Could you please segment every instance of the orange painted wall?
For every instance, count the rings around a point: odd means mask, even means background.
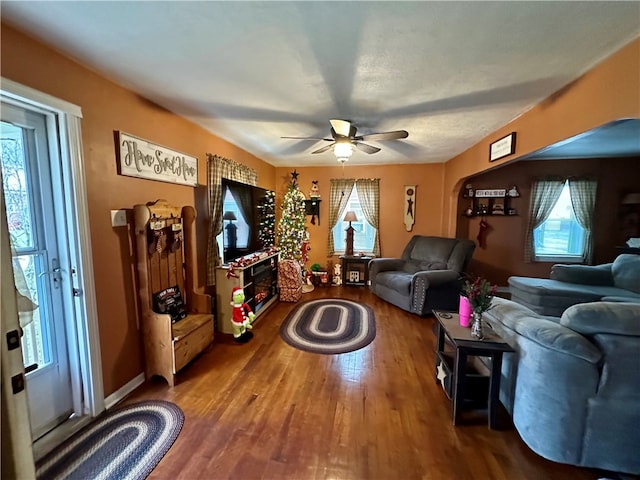
[[[532,182],[537,177],[551,175],[560,177],[577,176],[588,176],[598,180],[594,232],[594,263],[611,262],[618,253],[615,247],[623,244],[620,233],[620,202],[625,193],[639,191],[640,169],[640,158],[609,159],[548,160],[516,162],[469,179],[474,189],[508,188],[515,184],[521,196],[511,200],[511,206],[518,211],[518,216],[488,216],[484,219],[491,227],[486,236],[486,247],[477,247],[469,270],[474,274],[484,276],[494,283],[506,286],[508,277],[514,275],[548,278],[552,263],[544,262],[524,263],[525,230],[527,226],[529,202]],[[457,208],[459,221],[456,236],[477,241],[481,217],[468,218],[461,215],[469,205],[469,199],[460,197]]]
[[[132,247],[129,233],[125,227],[111,228],[110,209],[130,208],[134,205],[163,198],[176,205],[194,205],[198,210],[199,264],[203,265],[206,237],[205,213],[202,208],[206,203],[206,188],[193,188],[117,175],[114,136],[114,130],[120,130],[197,157],[199,161],[198,182],[206,186],[206,153],[213,153],[242,162],[258,171],[260,186],[274,189],[274,167],[209,133],[196,125],[157,106],[133,92],[115,84],[2,23],[1,65],[2,76],[80,106],[83,112],[82,133],[90,223],[105,394],[109,395],[143,371],[141,341],[134,296]],[[204,269],[199,269],[200,286],[204,285]]]
[[[200,215],[198,222],[198,239],[200,264],[204,258],[206,239],[206,223],[202,213],[206,204],[206,187],[192,188],[120,176],[116,172],[113,130],[120,130],[199,157],[199,182],[205,186],[206,152],[215,153],[241,162],[258,170],[260,186],[277,190],[279,203],[294,168],[276,168],[150,102],[133,92],[113,83],[8,26],[1,24],[1,69],[4,77],[79,105],[84,115],[82,125],[97,298],[105,394],[113,393],[141,372],[143,364],[134,295],[130,235],[125,230],[111,228],[109,210],[125,208],[162,197],[173,203],[195,205]],[[412,234],[455,235],[459,218],[457,210],[458,192],[465,179],[510,162],[519,156],[618,118],[640,117],[640,39],[637,39],[552,97],[445,164],[345,167],[344,175],[351,178],[381,178],[381,247],[383,256],[398,256]],[[337,165],[331,168],[297,167],[302,191],[308,195],[312,180],[318,180],[323,198],[328,199],[329,179],[343,177],[343,169]],[[309,225],[311,240],[310,263],[327,263],[328,205],[322,203],[320,225]],[[519,132],[516,155],[489,165],[487,158],[489,143],[512,131]],[[406,232],[402,220],[403,188],[405,184],[417,184],[416,222],[412,232]],[[198,273],[200,286],[204,284],[202,268]]]
[[[380,207],[381,255],[386,256],[399,256],[410,238],[415,234],[432,235],[439,235],[442,221],[443,176],[444,164],[397,165],[379,166],[352,166],[347,162],[344,169],[338,164],[334,167],[294,167],[299,174],[298,183],[302,191],[308,199],[313,180],[318,180],[322,200],[320,206],[320,223],[312,225],[308,216],[307,226],[310,236],[309,266],[316,263],[326,266],[329,259],[327,245],[329,230],[328,222],[330,182],[331,178],[380,178]],[[404,225],[404,185],[416,185],[416,221],[411,232],[407,232]],[[292,168],[276,168],[277,206],[281,206],[283,196],[291,179]],[[337,257],[333,257],[332,262],[338,262]],[[279,217],[280,208],[277,211]]]
[[[458,218],[456,209],[458,193],[466,178],[508,163],[521,156],[617,119],[626,118],[640,118],[640,39],[639,37],[573,82],[510,123],[494,132],[482,141],[445,164],[444,205],[444,222],[442,226],[443,234],[455,235]],[[503,137],[511,132],[517,132],[516,153],[492,163],[488,161],[490,143]]]

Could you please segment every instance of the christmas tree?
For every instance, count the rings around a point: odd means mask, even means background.
[[[259,240],[262,249],[266,249],[275,245],[275,192],[269,190],[262,201],[258,204],[259,216]]]
[[[306,220],[304,196],[300,191],[297,182],[298,173],[294,170],[291,174],[292,179],[288,186],[288,190],[284,197],[281,216],[278,226],[278,245],[280,249],[280,258],[293,260],[302,261],[302,246],[303,242],[306,238]]]

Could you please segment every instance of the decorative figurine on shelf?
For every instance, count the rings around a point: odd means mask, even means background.
[[[516,186],[514,185],[508,190],[507,195],[510,197],[519,197],[520,195],[518,191]]]
[[[313,180],[311,190],[309,196],[312,199],[316,199],[321,197],[319,196],[321,196],[319,191],[318,180]]]
[[[474,215],[473,204],[472,202],[469,207],[465,210],[465,215],[469,217],[471,217]]]
[[[234,287],[232,291],[232,300],[231,305],[233,306],[232,319],[233,335],[236,342],[241,343],[246,343],[253,338],[253,333],[247,330],[252,330],[252,324],[255,318],[255,315],[247,303],[245,303],[245,295],[243,289],[239,287]]]
[[[474,197],[474,191],[472,185],[472,184],[468,183],[470,184],[466,184],[464,193],[464,197],[465,197],[469,198]]]
[[[340,263],[336,263],[333,267],[333,285],[339,286],[342,285],[342,266]]]

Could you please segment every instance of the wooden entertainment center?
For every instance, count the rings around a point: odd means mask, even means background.
[[[251,307],[257,318],[271,305],[278,299],[277,279],[279,252],[273,253],[257,254],[257,260],[247,265],[237,266],[224,265],[216,269],[217,330],[222,333],[233,334],[233,329],[231,324],[232,312],[232,291],[235,286],[242,288],[245,294],[245,302]]]

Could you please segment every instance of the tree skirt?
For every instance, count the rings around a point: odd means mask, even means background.
[[[280,327],[280,335],[285,342],[294,347],[305,351],[324,354],[337,354],[349,352],[362,348],[372,342],[376,335],[374,313],[370,307],[347,300],[339,299],[320,299],[304,302],[296,306],[289,314]]]

